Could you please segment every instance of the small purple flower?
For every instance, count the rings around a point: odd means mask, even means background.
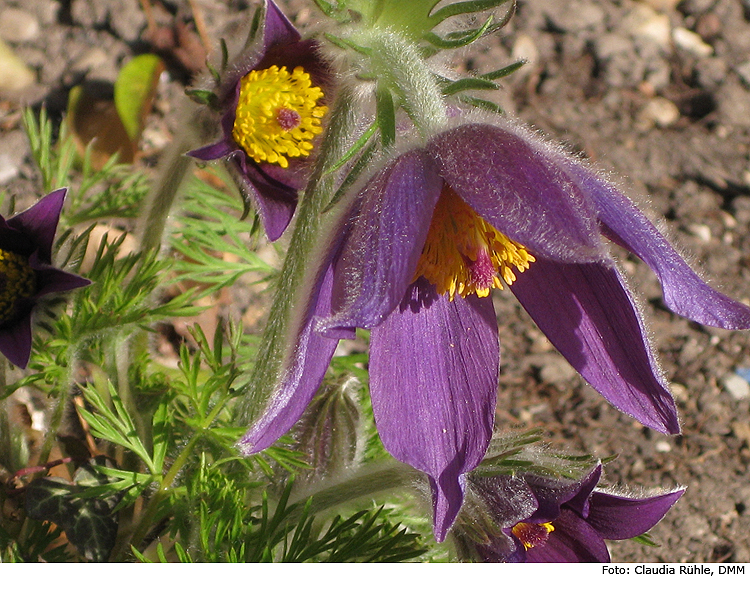
[[[41,297],[51,293],[66,291],[91,284],[89,280],[53,267],[51,260],[53,242],[67,189],[59,189],[47,195],[30,208],[7,220],[0,216],[0,352],[17,367],[26,368],[30,356],[32,340],[31,321],[32,311]]]
[[[435,538],[443,540],[463,502],[464,475],[480,464],[491,438],[497,394],[499,359],[498,325],[489,291],[507,284],[528,313],[574,368],[614,406],[649,427],[668,433],[679,433],[676,407],[652,353],[641,315],[602,237],[627,248],[653,268],[663,286],[666,304],[674,311],[700,323],[730,329],[750,329],[750,309],[707,286],[639,210],[623,194],[571,158],[509,122],[463,123],[430,138],[424,147],[405,152],[388,162],[362,189],[356,209],[341,236],[297,344],[295,360],[261,418],[239,443],[248,454],[268,447],[297,421],[319,386],[339,338],[352,338],[355,327],[370,329],[370,389],[376,422],[383,444],[394,457],[428,474],[433,490]]]
[[[189,155],[204,161],[226,158],[246,202],[252,202],[256,208],[270,240],[279,238],[292,218],[297,202],[298,191],[306,185],[309,174],[309,156],[314,147],[313,141],[322,131],[321,120],[327,111],[325,94],[330,86],[327,68],[317,54],[317,42],[310,40],[302,40],[298,32],[272,0],[267,0],[259,41],[251,46],[229,65],[217,90],[218,104],[221,111],[222,138],[216,143],[191,151]]]
[[[481,478],[469,477],[471,489],[482,501],[494,522],[501,528],[503,534],[492,536],[488,544],[474,545],[474,551],[485,562],[610,562],[610,555],[604,540],[625,540],[644,534],[657,524],[684,493],[684,488],[657,496],[640,498],[617,495],[595,489],[600,479],[602,470],[600,464],[580,481],[558,481],[529,474],[514,477],[504,476]],[[529,510],[528,503],[513,503],[520,497],[531,500],[531,513],[521,518],[517,517],[519,508]]]

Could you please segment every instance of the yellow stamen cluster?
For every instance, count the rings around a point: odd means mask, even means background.
[[[511,530],[514,535],[521,541],[527,550],[543,544],[547,542],[549,535],[555,529],[551,522],[538,524],[521,522],[515,525]]]
[[[26,257],[18,254],[0,249],[0,325],[12,319],[16,310],[16,303],[19,299],[32,296],[36,289],[36,279],[35,272],[30,266]]]
[[[492,287],[503,289],[503,281],[510,286],[516,279],[514,268],[519,272],[526,270],[535,259],[523,246],[499,232],[482,218],[446,184],[435,209],[425,244],[415,274],[415,279],[422,276],[436,286],[439,295],[448,293],[451,300],[458,294],[463,297],[475,293],[480,297],[488,296]]]
[[[241,81],[240,93],[233,130],[233,137],[250,158],[259,163],[268,162],[287,168],[289,157],[308,156],[313,148],[312,139],[322,132],[321,119],[327,111],[327,107],[318,104],[324,95],[321,89],[312,85],[310,75],[299,65],[290,74],[285,66],[280,68],[274,65],[267,69],[250,71]]]

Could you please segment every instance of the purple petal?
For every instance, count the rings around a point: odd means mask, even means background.
[[[535,493],[523,477],[510,476],[478,477],[474,475],[469,475],[470,485],[476,496],[480,498],[492,517],[493,522],[502,528],[507,529],[522,521],[526,521],[537,511],[539,504]]]
[[[353,224],[353,229],[345,244],[337,266],[333,294],[334,317],[320,324],[321,330],[355,326],[365,328],[377,326],[400,302],[414,278],[414,273],[426,238],[433,212],[442,188],[442,182],[431,159],[423,152],[413,151],[402,155],[377,174],[366,186],[361,196],[361,209]]]
[[[264,49],[266,50],[275,45],[283,45],[293,43],[300,40],[300,34],[294,26],[279,8],[273,0],[267,0],[264,28],[263,31],[264,36],[263,41]]]
[[[499,351],[496,320],[491,299],[472,297],[450,301],[445,297],[439,297],[417,311],[410,305],[401,306],[371,332],[370,374],[372,403],[377,427],[385,448],[396,458],[427,474],[433,487],[434,531],[437,540],[442,542],[462,505],[464,485],[462,475],[478,465],[486,451],[492,432],[498,379]]]
[[[228,65],[226,74],[224,75],[219,93],[219,97],[223,104],[231,102],[232,96],[239,81],[245,75],[259,66],[270,50],[276,46],[284,46],[297,43],[300,39],[300,34],[272,0],[266,0],[265,17],[262,27],[262,40],[251,43],[241,54]]]
[[[194,158],[205,161],[210,161],[226,157],[237,150],[237,146],[232,142],[225,138],[217,142],[189,152],[188,151],[187,155]]]
[[[553,344],[582,376],[614,406],[647,426],[666,433],[679,433],[679,427],[675,405],[656,364],[639,314],[617,270],[602,264],[562,264],[539,258],[528,270],[518,276],[511,289],[532,318]]]
[[[53,242],[67,190],[63,188],[52,192],[41,199],[33,206],[6,221],[8,225],[28,237],[33,244],[42,262],[50,263]]]
[[[31,316],[30,312],[26,312],[20,319],[7,326],[0,327],[0,352],[13,364],[22,369],[26,369],[30,356],[32,343]]]
[[[430,149],[441,164],[440,173],[447,183],[481,216],[501,232],[524,245],[532,252],[556,260],[572,262],[599,261],[604,255],[594,207],[546,153],[550,150],[540,143],[527,140],[519,130],[487,125],[471,124],[455,128],[436,137],[431,142]]]
[[[604,234],[610,239],[638,256],[653,270],[662,284],[665,304],[674,312],[702,324],[732,330],[750,328],[750,308],[713,289],[700,278],[639,209],[623,194],[613,186],[598,178],[578,163],[572,162],[567,164],[570,173],[576,177],[581,189],[598,207]]]
[[[244,152],[238,151],[233,154],[228,168],[244,197],[252,202],[260,218],[269,240],[274,241],[280,237],[288,226],[296,209],[297,199],[297,191],[290,187],[282,185],[263,175],[261,171],[249,161]]]
[[[47,294],[59,292],[63,292],[86,286],[91,284],[90,280],[68,272],[52,267],[45,267],[37,270],[35,263],[30,261],[32,268],[36,269],[37,285],[37,290],[34,297],[40,297]]]
[[[319,387],[338,343],[338,339],[324,337],[313,331],[312,324],[315,315],[324,315],[330,313],[330,293],[332,281],[332,271],[329,267],[321,287],[315,310],[310,316],[297,342],[294,358],[260,419],[255,423],[240,441],[238,445],[243,454],[249,455],[267,448],[288,431],[301,416]]]
[[[615,540],[629,539],[642,534],[648,531],[657,524],[684,493],[684,489],[662,495],[646,498],[627,498],[597,491],[591,496],[590,511],[587,521],[603,538]]]
[[[605,543],[597,531],[581,518],[571,511],[563,510],[562,514],[553,524],[555,529],[551,533],[546,543],[527,550],[526,555],[527,562],[543,563],[610,562],[610,556]]]
[[[586,476],[582,481],[552,480],[530,474],[526,475],[525,478],[537,500],[538,508],[526,521],[536,523],[552,522],[559,517],[563,505],[578,512],[584,519],[588,512],[588,498],[601,477],[601,466],[599,465]]]
[[[565,502],[566,508],[573,510],[580,516],[585,519],[588,517],[590,510],[590,500],[593,490],[598,484],[602,474],[602,467],[599,463],[579,484],[579,489],[574,497]]]

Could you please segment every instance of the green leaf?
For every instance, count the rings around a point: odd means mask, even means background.
[[[199,104],[208,106],[214,108],[218,108],[219,101],[217,96],[213,91],[202,89],[188,89],[184,92],[190,99]]]
[[[457,2],[447,5],[433,13],[430,17],[433,27],[448,18],[459,15],[473,13],[495,8],[509,1],[507,0],[472,0],[464,2]]]
[[[642,534],[631,539],[636,542],[645,546],[652,547],[660,547],[660,545],[654,541],[649,532]]]
[[[499,114],[503,114],[504,110],[498,105],[490,101],[470,96],[466,96],[464,95],[459,98],[460,101],[466,104],[494,113]]]
[[[396,130],[395,111],[393,97],[389,88],[386,84],[378,84],[376,92],[376,101],[377,121],[381,136],[381,143],[384,149],[390,148],[395,143],[396,135]]]
[[[57,478],[46,477],[38,479],[29,484],[26,490],[25,507],[27,514],[33,519],[53,522],[64,530],[69,540],[87,560],[94,562],[103,562],[108,559],[116,540],[118,525],[117,515],[112,511],[117,502],[117,496],[113,495],[102,498],[81,498],[76,495],[87,487],[76,484],[72,484]],[[78,469],[85,472],[85,476],[76,476],[82,481],[87,481],[91,473],[91,467]]]
[[[146,117],[149,113],[160,75],[164,69],[164,65],[161,59],[153,54],[142,54],[134,58],[122,68],[115,83],[114,92],[114,99],[117,112],[128,135],[133,142],[138,142]]]
[[[511,74],[520,68],[527,63],[527,60],[521,59],[509,65],[494,71],[484,74],[482,74],[478,77],[489,80],[495,80],[507,76]]]
[[[447,85],[443,89],[443,93],[446,95],[450,95],[469,90],[496,90],[500,87],[490,80],[486,80],[481,78],[465,78]]]
[[[472,43],[490,31],[491,26],[493,22],[493,18],[489,17],[481,27],[477,29],[462,31],[451,34],[446,38],[442,38],[436,34],[431,32],[424,35],[424,39],[439,49],[453,49],[463,47]]]

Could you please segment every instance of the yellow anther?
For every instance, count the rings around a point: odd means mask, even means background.
[[[551,522],[543,523],[539,524],[533,523],[520,522],[511,529],[512,533],[519,539],[527,550],[545,544],[549,538],[549,534],[555,529]]]
[[[499,232],[482,218],[446,184],[435,209],[424,247],[416,269],[415,279],[422,276],[436,286],[439,295],[448,293],[451,300],[458,294],[463,297],[475,293],[480,297],[488,296],[492,288],[503,289],[503,282],[510,286],[516,279],[514,268],[519,272],[526,270],[535,259],[523,246]]]
[[[267,69],[250,71],[241,81],[240,93],[233,130],[233,138],[249,157],[259,163],[266,162],[280,165],[283,169],[288,167],[288,158],[308,156],[313,148],[312,140],[322,132],[321,119],[327,111],[327,107],[319,104],[324,95],[321,89],[312,85],[310,76],[300,65],[290,74],[284,65],[280,68],[274,65]]]
[[[36,291],[36,278],[34,270],[30,266],[27,258],[21,255],[0,249],[0,325],[12,319],[16,311],[16,304],[19,299],[30,297]]]

